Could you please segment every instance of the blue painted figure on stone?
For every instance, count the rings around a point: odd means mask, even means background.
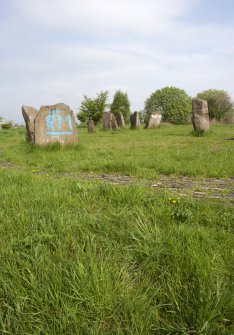
[[[69,129],[72,130],[72,120],[70,115],[68,115],[66,116],[68,123]]]
[[[54,127],[54,124],[56,120],[56,115],[52,110],[46,117],[46,121],[47,129],[51,129],[51,131]]]
[[[59,109],[55,109],[50,111],[46,118],[47,135],[53,136],[68,135],[72,134],[72,119],[70,115],[63,116],[61,111]],[[66,129],[65,131],[61,130],[65,128]]]

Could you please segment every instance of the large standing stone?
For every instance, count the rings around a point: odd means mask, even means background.
[[[147,128],[153,128],[158,127],[161,121],[162,117],[162,115],[160,113],[156,112],[152,112],[149,117],[149,119],[147,124]]]
[[[34,122],[35,128],[35,143],[41,145],[45,145],[51,143],[58,142],[62,144],[78,143],[77,130],[74,115],[68,106],[62,103],[53,105],[49,106],[42,106],[39,111],[36,117]]]
[[[139,114],[140,113],[136,111],[131,115],[130,116],[131,128],[140,128],[141,126]]]
[[[104,112],[103,115],[103,127],[105,130],[118,129],[118,125],[116,120],[114,114],[110,112]]]
[[[124,128],[125,127],[125,123],[124,118],[122,113],[121,112],[117,115],[116,119],[117,123],[120,128]]]
[[[34,121],[38,112],[35,108],[27,106],[22,106],[22,114],[24,118],[26,126],[26,140],[29,142],[34,142],[35,135],[34,132]]]
[[[88,132],[91,132],[89,133],[94,132],[96,131],[94,121],[91,119],[89,119],[87,123]]]
[[[208,105],[206,100],[198,99],[199,98],[195,98],[193,99],[192,100],[192,123],[195,131],[196,130],[201,131],[205,131],[205,132],[209,130],[210,124],[208,110]]]

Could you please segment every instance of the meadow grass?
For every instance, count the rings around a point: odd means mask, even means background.
[[[79,128],[80,145],[62,148],[57,145],[53,145],[46,149],[25,143],[24,130],[0,131],[0,146],[5,147],[5,151],[1,153],[2,158],[17,164],[32,168],[37,168],[57,172],[79,172],[116,173],[144,178],[153,179],[160,174],[173,175],[184,175],[198,177],[234,177],[234,169],[233,158],[234,154],[233,141],[224,140],[233,136],[233,126],[221,125],[213,125],[211,132],[203,137],[192,136],[191,126],[169,126],[163,125],[159,129],[123,130],[115,132],[104,132],[100,130],[93,134],[89,134],[85,128]]]
[[[104,153],[113,152],[113,165],[104,172],[127,173],[141,178],[154,175],[146,164],[148,159],[154,160],[158,149],[161,158],[164,151],[166,164],[170,164],[168,151],[172,145],[181,154],[178,147],[184,148],[187,153],[192,149],[199,158],[196,142],[204,158],[199,169],[184,162],[180,170],[197,177],[213,175],[212,166],[205,154],[216,147],[217,152],[214,164],[227,165],[225,172],[217,175],[231,177],[233,163],[229,156],[232,150],[230,142],[223,139],[231,136],[231,128],[220,126],[207,137],[195,138],[189,135],[189,127],[165,127],[158,129],[161,133],[150,131],[123,131],[116,134],[99,132],[89,135],[83,128],[80,132],[81,144],[75,147],[63,148],[57,145],[41,148],[24,143],[22,130],[0,132],[0,145],[5,151],[0,152],[1,158],[19,165],[21,169],[0,169],[0,334],[33,335],[75,335],[138,335],[194,334],[229,335],[234,334],[234,269],[234,209],[228,202],[212,199],[197,200],[189,197],[179,199],[166,191],[135,185],[110,185],[94,182],[86,182],[55,175],[54,171],[78,171],[101,172],[109,158]],[[118,159],[124,163],[128,156],[136,156],[137,148],[147,156],[132,170],[124,170]],[[48,174],[41,175],[33,172],[34,167],[48,170]],[[154,174],[162,173],[162,165]],[[88,159],[82,166],[81,158]],[[98,147],[101,151],[95,156]],[[171,160],[176,164],[173,154]],[[125,149],[118,150],[118,145]]]

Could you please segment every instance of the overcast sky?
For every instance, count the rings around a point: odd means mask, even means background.
[[[109,102],[111,102],[115,91],[120,89],[128,92],[132,111],[143,109],[146,98],[155,90],[168,86],[174,86],[184,89],[189,95],[194,96],[200,91],[211,88],[227,90],[234,100],[234,0],[0,0],[0,117],[22,123],[21,105],[29,105],[39,109],[41,105],[47,105],[62,102],[67,104],[77,113],[84,94],[93,97],[102,90],[109,90]]]

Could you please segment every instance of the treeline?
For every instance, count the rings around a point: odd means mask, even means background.
[[[169,122],[173,124],[186,124],[190,122],[190,120],[192,109],[191,97],[182,89],[175,87],[166,87],[155,91],[146,99],[144,106],[144,111],[141,111],[142,119],[145,123],[152,112],[157,112],[161,113],[163,122]],[[85,95],[78,112],[77,117],[81,123],[85,123],[89,120],[93,120],[96,125],[100,121],[101,121],[103,113],[106,111],[111,111],[116,117],[122,112],[125,122],[129,123],[129,117],[131,112],[130,107],[130,101],[127,93],[120,90],[115,92],[112,103],[107,103],[109,92],[107,91],[102,91],[92,98]],[[197,94],[197,98],[203,99],[208,102],[209,115],[210,121],[222,121],[228,123],[233,121],[234,117],[234,106],[229,93],[223,90],[211,89],[200,92]]]

